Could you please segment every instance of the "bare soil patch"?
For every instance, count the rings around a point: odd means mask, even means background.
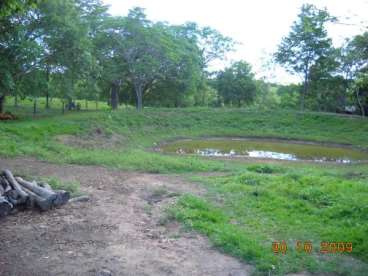
[[[102,149],[108,149],[120,146],[124,143],[125,137],[122,136],[115,133],[108,133],[101,128],[94,128],[86,134],[80,135],[60,135],[56,137],[56,140],[61,143],[70,146],[80,148],[93,149],[97,148]]]
[[[69,204],[58,209],[43,213],[33,211],[21,212],[0,221],[0,275],[247,275],[252,271],[252,267],[219,252],[211,247],[207,239],[195,233],[183,231],[179,225],[173,222],[163,223],[164,209],[181,194],[187,192],[199,194],[205,192],[196,185],[183,181],[181,177],[119,171],[93,166],[55,165],[30,159],[0,159],[0,168],[9,168],[21,174],[32,176],[45,176],[56,177],[66,181],[79,181],[83,192],[91,196],[91,201]]]

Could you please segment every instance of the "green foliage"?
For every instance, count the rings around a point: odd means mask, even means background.
[[[284,172],[286,170],[282,167],[280,167],[272,165],[254,165],[247,167],[248,172],[249,171],[253,171],[259,173],[269,174],[280,173]]]
[[[256,93],[256,86],[254,78],[254,75],[251,71],[251,66],[247,63],[242,61],[234,63],[231,67],[227,68],[223,71],[218,73],[216,82],[216,86],[218,90],[220,96],[222,97],[225,104],[236,105],[240,107],[244,104],[248,104],[248,105],[254,101]]]
[[[63,182],[56,178],[44,178],[41,180],[47,183],[55,190],[64,190],[69,192],[71,196],[72,197],[76,197],[81,195],[80,188],[80,183],[76,182],[77,181]]]
[[[327,37],[326,23],[336,20],[325,10],[320,10],[310,4],[304,4],[298,17],[298,20],[294,22],[292,29],[287,37],[284,37],[275,55],[276,61],[285,67],[289,72],[303,75],[304,90],[302,91],[301,104],[302,110],[304,107],[304,98],[307,93],[310,79],[311,68],[317,64],[320,60],[322,58],[329,55],[332,50],[332,43],[331,39]]]
[[[292,85],[287,85],[279,86],[277,90],[277,93],[280,98],[280,106],[281,108],[290,109],[296,109],[299,101],[300,91],[301,87],[300,86],[291,84]]]

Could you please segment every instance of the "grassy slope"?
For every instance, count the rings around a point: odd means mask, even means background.
[[[27,155],[50,161],[83,164],[97,164],[126,169],[167,173],[213,171],[228,171],[229,175],[222,177],[199,178],[209,190],[207,198],[198,198],[190,195],[184,196],[170,211],[171,215],[188,225],[208,235],[213,242],[225,251],[256,264],[259,272],[271,270],[274,265],[274,271],[281,274],[292,271],[333,271],[341,273],[358,274],[368,268],[364,262],[368,262],[367,225],[367,165],[336,166],[301,163],[288,163],[269,167],[255,166],[247,163],[202,159],[198,157],[188,157],[164,155],[147,150],[161,141],[181,137],[216,136],[267,136],[351,144],[368,149],[368,121],[356,118],[311,114],[299,114],[287,112],[256,112],[233,109],[148,109],[140,114],[132,110],[113,112],[81,112],[45,119],[0,123],[0,154],[4,156]],[[54,137],[62,134],[85,135],[93,128],[102,128],[107,133],[116,133],[123,137],[123,146],[110,150],[75,148],[58,143]],[[353,241],[353,254],[359,261],[353,261],[337,254],[323,255],[318,254],[319,242],[324,241]],[[286,240],[290,249],[284,257],[272,255],[271,246],[272,240]],[[296,252],[293,248],[296,240],[312,240],[315,252],[310,255]]]

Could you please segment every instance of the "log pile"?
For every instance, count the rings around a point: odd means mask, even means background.
[[[37,208],[42,211],[46,211],[54,207],[57,207],[67,203],[70,199],[70,195],[68,192],[61,190],[54,190],[46,183],[33,181],[31,182],[27,181],[20,177],[15,177],[10,170],[3,170],[0,174],[0,217],[6,216],[14,210],[18,208],[24,209],[31,208]]]

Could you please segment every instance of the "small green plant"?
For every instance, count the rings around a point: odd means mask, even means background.
[[[285,169],[281,167],[277,166],[265,165],[261,164],[263,165],[252,165],[247,167],[247,170],[250,171],[251,171],[264,174],[268,174],[281,173],[285,172]]]
[[[71,195],[71,197],[74,197],[82,195],[82,194],[80,191],[80,183],[76,181],[72,181],[64,182],[56,178],[42,178],[42,181],[48,183],[53,189],[58,190],[63,190],[68,191]]]

